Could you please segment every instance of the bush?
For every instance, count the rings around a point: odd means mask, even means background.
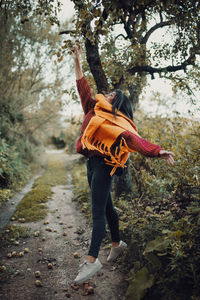
[[[192,201],[198,200],[199,188],[200,158],[200,151],[198,146],[200,137],[199,128],[199,123],[184,119],[179,118],[171,120],[157,117],[153,119],[144,119],[141,123],[140,134],[145,138],[153,142],[161,145],[165,149],[173,151],[176,156],[175,158],[176,162],[174,168],[169,168],[164,161],[162,162],[156,159],[145,158],[138,154],[136,155],[132,155],[132,164],[133,176],[135,180],[134,188],[137,192],[138,197],[146,198],[159,201],[160,198],[175,199],[179,202],[183,202],[181,207],[187,206]]]
[[[13,187],[20,186],[20,183],[24,181],[28,174],[28,170],[29,170],[28,166],[24,163],[21,156],[17,151],[15,146],[11,146],[6,143],[4,139],[3,138],[0,142],[0,186],[1,188],[5,188],[13,186]]]
[[[32,143],[27,139],[29,138],[23,137],[25,138],[18,139],[12,142],[15,146],[16,150],[17,151],[19,156],[21,159],[25,164],[29,164],[35,162],[38,155],[39,155],[40,151],[40,150],[39,146]]]
[[[199,183],[200,160],[198,147],[199,143],[199,123],[184,119],[179,118],[171,120],[157,117],[153,119],[144,117],[140,130],[142,136],[155,143],[159,143],[165,149],[173,151],[176,155],[175,160],[176,162],[174,167],[169,168],[164,161],[160,161],[156,159],[145,158],[138,154],[132,156],[132,166],[134,182],[133,181],[134,198],[128,201],[129,207],[125,211],[129,210],[129,213],[123,213],[122,217],[126,219],[126,225],[123,232],[126,239],[129,239],[130,248],[129,261],[132,261],[132,270],[130,274],[130,284],[127,292],[126,299],[147,299],[145,300],[153,299],[157,300],[164,299],[168,300],[175,299],[196,299],[200,293],[200,278],[199,274],[200,256],[200,233],[199,226],[200,222]],[[134,288],[138,285],[138,278],[140,278],[140,284],[145,288],[141,291]],[[147,285],[152,277],[151,285]],[[120,200],[118,204],[120,208]]]
[[[65,133],[66,151],[68,153],[76,153],[76,144],[77,140],[81,134],[81,124],[79,120],[71,120]]]

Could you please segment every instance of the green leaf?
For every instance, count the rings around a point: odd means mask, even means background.
[[[189,214],[200,214],[200,208],[198,207],[188,207],[187,210]]]
[[[149,242],[148,243],[144,252],[144,254],[149,253],[154,251],[161,252],[167,251],[166,250],[170,242],[168,238],[167,240],[166,237],[159,237],[159,235],[156,239]]]
[[[145,267],[144,267],[136,273],[134,277],[130,283],[126,293],[125,299],[128,300],[139,300],[143,298],[145,296],[147,289],[151,288],[154,282],[154,277],[153,275],[149,273],[148,269]]]

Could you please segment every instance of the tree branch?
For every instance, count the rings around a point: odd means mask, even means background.
[[[123,21],[124,25],[124,28],[127,34],[127,36],[130,40],[133,36],[133,30],[131,30],[131,23],[133,26],[132,22],[133,24],[132,20],[133,16],[131,13],[128,19],[128,22]]]
[[[48,85],[47,87],[45,86],[46,87],[41,87],[35,90],[31,91],[31,94],[37,93],[43,91],[41,90],[49,89]]]
[[[75,33],[77,31],[73,30],[67,30],[59,32],[59,35],[66,34]]]
[[[159,11],[160,21],[163,22],[163,19],[162,10]]]
[[[88,27],[89,24],[83,24],[86,26],[83,26],[81,30],[83,35],[85,39],[86,57],[92,74],[96,84],[98,92],[107,91],[108,91],[109,87],[107,79],[104,71],[102,67],[99,51],[98,42],[98,29],[97,31],[93,41],[92,43],[88,37],[87,39],[87,32],[91,30]],[[103,22],[107,19],[108,15],[108,14],[105,8],[102,14],[103,20],[100,21],[100,25],[103,26]],[[79,10],[84,7],[82,1],[73,0],[75,1],[73,1],[77,6],[78,10]]]
[[[145,35],[142,40],[142,44],[146,44],[151,34],[156,30],[163,27],[168,26],[172,24],[173,19],[170,20],[162,22],[159,23],[150,28],[148,32]]]
[[[32,134],[39,128],[40,128],[45,124],[49,122],[49,120],[51,120],[54,116],[55,118],[55,114],[54,113],[50,114],[46,119],[43,119],[43,121],[39,123],[36,127],[31,130],[31,134]]]
[[[128,36],[125,37],[121,32],[120,34],[118,34],[115,38],[115,42],[120,36],[123,37],[126,41],[128,38]]]
[[[176,66],[172,66],[170,65],[166,67],[161,68],[157,68],[146,65],[147,66],[135,66],[127,70],[130,74],[135,75],[133,74],[138,73],[145,72],[151,74],[153,79],[153,74],[156,73],[161,74],[159,73],[165,72],[163,73],[170,72],[175,72],[180,70],[184,70],[185,71],[187,66],[192,65],[194,66],[195,54],[191,54],[190,57],[181,64]]]

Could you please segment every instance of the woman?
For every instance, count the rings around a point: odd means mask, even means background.
[[[124,167],[130,152],[138,152],[146,156],[164,158],[169,165],[174,165],[173,153],[166,150],[143,139],[138,135],[136,127],[132,121],[133,117],[132,108],[129,100],[120,89],[104,95],[100,94],[96,95],[96,100],[92,99],[91,90],[83,74],[79,59],[80,53],[80,48],[75,44],[73,48],[74,63],[77,87],[85,116],[81,128],[81,135],[77,142],[76,147],[77,152],[82,154],[88,158],[87,163],[87,171],[88,181],[91,191],[93,227],[90,247],[84,263],[81,265],[80,270],[74,282],[80,284],[92,277],[95,273],[101,269],[102,265],[98,259],[98,255],[101,243],[105,235],[106,221],[107,220],[110,230],[112,241],[111,251],[106,261],[114,261],[123,251],[127,247],[126,243],[120,240],[118,216],[116,211],[113,206],[110,192],[113,174]]]

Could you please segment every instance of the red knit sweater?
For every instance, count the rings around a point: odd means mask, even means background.
[[[76,144],[76,151],[86,156],[86,157],[90,157],[95,155],[99,155],[103,155],[97,151],[91,151],[82,148],[81,140],[83,133],[89,122],[91,118],[95,115],[94,111],[94,107],[97,101],[93,99],[91,95],[91,89],[85,77],[82,77],[82,78],[76,81],[78,91],[80,96],[81,102],[85,116],[81,127],[81,135],[78,140]],[[119,140],[121,137],[125,138],[128,147],[140,153],[145,156],[152,157],[157,157],[159,152],[162,148],[158,145],[153,144],[146,140],[140,137],[139,137],[128,131],[125,131],[120,135]]]

